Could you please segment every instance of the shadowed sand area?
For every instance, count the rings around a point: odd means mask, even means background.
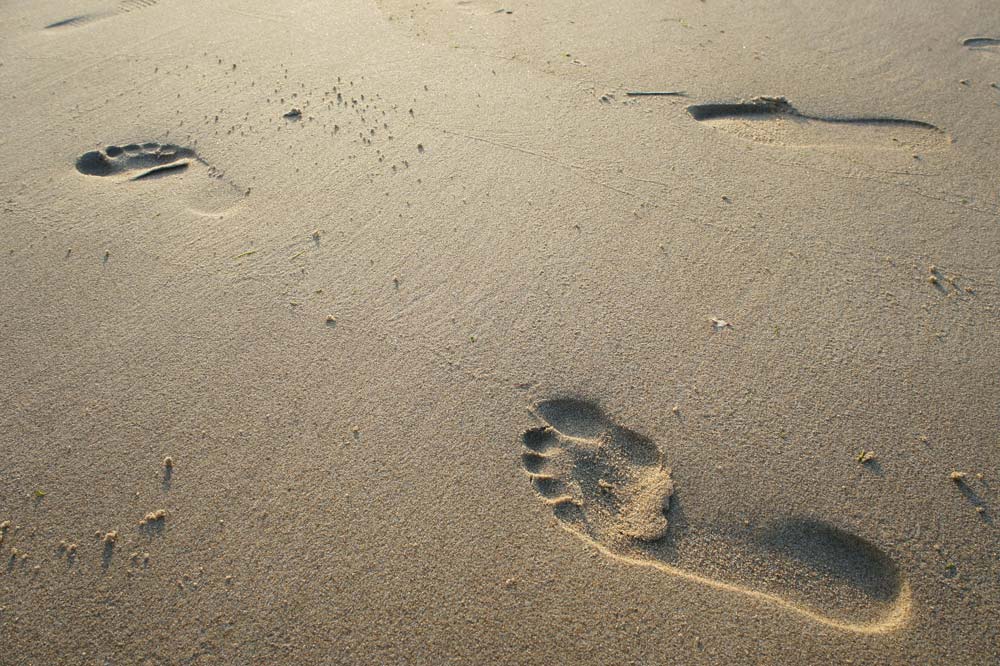
[[[1000,462],[1000,229],[997,10],[991,2],[572,1],[358,0],[276,3],[259,0],[43,0],[0,7],[0,230],[0,664],[994,664],[1000,661],[1000,549],[996,521]]]

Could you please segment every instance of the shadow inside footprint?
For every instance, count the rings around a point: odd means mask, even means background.
[[[562,526],[606,554],[631,564],[651,566],[666,573],[778,604],[829,626],[867,633],[886,631],[899,625],[908,613],[909,597],[907,586],[893,560],[874,544],[822,521],[779,516],[757,528],[739,522],[731,526],[690,524],[676,498],[670,469],[664,466],[662,451],[651,440],[610,420],[596,404],[576,399],[542,401],[533,410],[542,425],[523,432],[521,462],[536,492],[548,503]]]
[[[992,47],[1000,47],[1000,38],[988,37],[975,37],[964,39],[962,43],[965,47],[972,49],[986,49]]]
[[[539,414],[549,425],[565,435],[582,438],[598,438],[607,428],[607,422],[599,408],[591,403],[574,399],[561,399],[542,402],[536,407]]]
[[[883,602],[890,602],[898,597],[902,582],[898,568],[892,560],[875,545],[857,536],[820,521],[805,519],[788,519],[760,531],[755,540],[760,547],[778,557],[794,560],[804,568],[814,571],[820,578],[833,581],[835,586],[845,586],[858,591],[865,597]]]
[[[95,20],[100,17],[100,15],[88,14],[79,15],[53,22],[44,26],[46,30],[80,26]]]
[[[125,14],[140,9],[151,7],[157,4],[157,0],[121,0],[115,7],[82,15],[77,15],[50,23],[44,26],[44,30],[56,30],[64,28],[78,27],[119,14]]]

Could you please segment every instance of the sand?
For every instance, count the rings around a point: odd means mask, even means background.
[[[993,3],[545,2],[362,0],[294,3],[170,0],[4,2],[0,24],[0,221],[0,525],[0,664],[995,664],[1000,658],[1000,540],[995,522],[1000,466],[1000,193],[1000,17]]]

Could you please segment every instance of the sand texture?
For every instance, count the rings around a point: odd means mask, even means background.
[[[1000,32],[996,2],[850,2],[359,0],[277,3],[258,0],[13,0],[0,8],[0,665],[69,664],[983,664],[1000,664]]]

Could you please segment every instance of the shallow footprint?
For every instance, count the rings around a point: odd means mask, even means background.
[[[44,26],[44,30],[56,30],[60,29],[78,27],[119,14],[128,13],[140,9],[151,7],[157,4],[157,0],[122,0],[113,7],[94,11],[86,14],[78,15],[50,23]]]
[[[670,469],[665,466],[662,451],[650,440],[609,420],[595,404],[578,400],[547,400],[535,406],[534,413],[542,424],[523,433],[522,463],[536,492],[550,505],[563,527],[611,557],[780,605],[828,626],[866,633],[886,632],[902,624],[909,610],[909,589],[892,560],[871,543],[824,522],[782,516],[753,529],[742,524],[700,527],[684,524],[671,526],[671,499],[675,491]]]
[[[133,182],[169,178],[180,181],[190,167],[197,167],[201,174],[193,174],[188,189],[188,198],[196,212],[207,213],[217,212],[233,205],[239,197],[240,189],[222,178],[220,174],[191,148],[170,144],[160,144],[155,141],[122,145],[109,145],[102,149],[85,152],[77,158],[75,165],[77,171],[86,176],[106,178],[116,182]]]

